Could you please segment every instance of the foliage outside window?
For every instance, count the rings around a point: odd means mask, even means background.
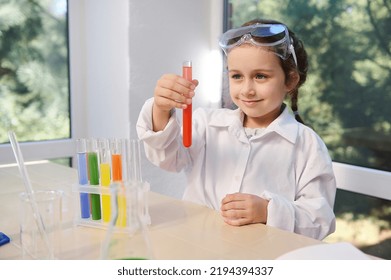
[[[70,138],[68,63],[67,0],[0,0],[0,128],[0,143],[8,142],[7,131],[12,130],[16,133],[19,141],[33,141]]]
[[[383,170],[391,172],[391,0],[346,0],[336,1],[328,0],[298,1],[282,0],[226,0],[227,28],[237,27],[249,20],[257,18],[271,18],[287,24],[303,41],[309,56],[309,73],[305,84],[299,94],[299,110],[304,119],[324,140],[334,161]],[[327,240],[334,241],[349,241],[372,254],[391,259],[391,206],[391,202],[338,190],[335,210],[337,217],[337,232]]]

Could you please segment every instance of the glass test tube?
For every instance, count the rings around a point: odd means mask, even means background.
[[[132,166],[129,164],[131,161],[131,155],[130,140],[128,139],[124,139],[121,141],[122,147],[122,181],[125,182],[129,182],[131,178],[131,172],[132,172],[130,168]]]
[[[112,182],[123,182],[122,171],[123,173],[123,165],[122,167],[123,159],[122,161],[123,153],[123,140],[115,138],[110,140],[111,159],[112,163]],[[121,226],[126,227],[126,197],[123,195],[118,195],[118,211],[117,226]],[[123,184],[121,187],[123,188]]]
[[[120,139],[113,138],[115,139],[110,139],[111,161],[112,159],[112,181],[115,182],[121,182],[122,180],[122,143]]]
[[[109,142],[107,139],[98,139],[99,156],[100,176],[100,186],[109,188],[111,183],[111,155],[110,151]],[[111,218],[111,200],[110,195],[106,194],[102,194],[101,201],[102,199],[102,220],[105,222],[110,222]]]
[[[90,182],[91,187],[92,186],[99,186],[99,177],[98,158],[97,151],[98,153],[97,140],[95,139],[88,139],[87,142],[87,148],[88,166]],[[101,218],[101,214],[100,195],[98,194],[90,194],[91,204],[91,209],[92,219],[95,220],[100,220]]]
[[[183,145],[186,147],[190,147],[192,143],[192,104],[188,104],[186,109],[183,110]],[[191,81],[192,81],[192,62],[190,61],[185,61],[184,60],[182,69],[183,73],[182,75],[186,80]]]
[[[147,186],[143,182],[141,168],[141,157],[140,144],[140,140],[136,139],[130,140],[131,148],[131,160],[129,161],[131,164],[131,181],[135,182],[138,187],[139,212],[143,221],[147,224],[151,224],[148,203],[148,190],[144,188]]]
[[[78,167],[78,171],[79,185],[88,185],[88,177],[87,158],[86,139],[77,139],[76,142],[77,157]],[[90,216],[90,207],[89,194],[87,193],[80,193],[80,202],[81,218],[89,218]]]
[[[141,168],[141,164],[140,141],[136,139],[132,139],[131,141],[130,139],[130,148],[131,150],[130,155],[131,153],[130,160],[131,167],[130,170],[131,170],[130,175],[130,180],[136,182],[142,182]]]

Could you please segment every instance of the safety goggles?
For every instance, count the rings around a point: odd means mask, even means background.
[[[285,61],[291,54],[297,67],[297,60],[295,52],[287,27],[282,24],[266,24],[258,23],[253,25],[241,27],[229,30],[223,34],[219,41],[219,45],[224,50],[225,54],[228,54],[229,50],[244,43],[250,43],[256,46],[267,47]]]

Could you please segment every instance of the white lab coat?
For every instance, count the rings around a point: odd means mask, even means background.
[[[181,128],[174,109],[168,123],[163,131],[152,132],[152,98],[146,101],[141,111],[137,124],[138,137],[143,141],[147,158],[154,164],[166,170],[176,172],[184,170],[187,177],[187,186],[183,199],[205,205],[216,210],[220,210],[221,202],[226,194],[238,192],[254,194],[269,200],[268,208],[267,225],[294,232],[318,239],[322,239],[335,230],[335,218],[333,208],[336,191],[336,184],[331,160],[325,145],[318,135],[310,128],[297,122],[286,107],[278,118],[271,123],[263,132],[248,139],[243,128],[243,114],[240,109],[235,110],[223,109],[196,109],[193,114],[193,142],[191,148],[186,148],[182,145]]]

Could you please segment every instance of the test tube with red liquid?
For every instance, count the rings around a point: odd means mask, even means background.
[[[192,143],[192,104],[188,104],[186,109],[183,109],[183,145],[186,147],[190,147]],[[183,73],[182,75],[186,80],[191,81],[192,81],[192,62],[190,61],[185,61],[184,60],[182,69]]]

